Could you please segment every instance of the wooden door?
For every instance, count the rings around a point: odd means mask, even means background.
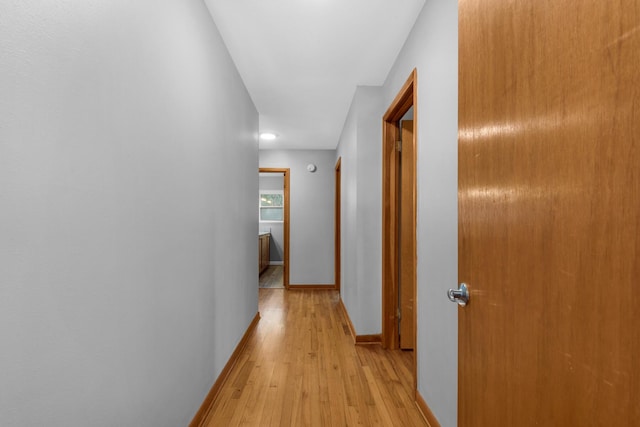
[[[416,163],[413,133],[413,120],[403,120],[400,127],[401,137],[400,164],[399,172],[400,176],[399,183],[399,216],[400,220],[398,225],[399,237],[399,292],[400,314],[399,318],[400,348],[406,350],[414,350],[415,342],[415,314],[414,310],[415,296],[415,259],[416,255],[415,238],[416,225],[415,208],[415,167]]]
[[[334,214],[334,275],[335,289],[340,291],[341,279],[341,203],[341,156],[337,161],[335,167],[335,191]]]
[[[637,0],[595,1],[555,0],[524,0],[514,1],[460,0],[459,13],[459,280],[468,284],[472,294],[469,306],[459,309],[459,426],[640,426],[640,313],[635,294],[640,288],[640,6]]]

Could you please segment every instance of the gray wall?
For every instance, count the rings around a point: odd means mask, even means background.
[[[0,315],[0,426],[187,426],[257,311],[256,220],[258,115],[202,0],[124,1],[21,0],[0,2]]]
[[[448,427],[457,425],[457,306],[449,302],[445,295],[446,289],[457,286],[457,32],[458,25],[457,3],[446,0],[427,1],[382,88],[382,100],[376,97],[376,88],[358,88],[337,149],[337,155],[342,157],[342,227],[342,296],[358,334],[380,333],[381,329],[379,296],[381,287],[380,269],[381,205],[375,198],[381,195],[381,118],[414,68],[418,70],[418,224],[417,319],[418,389],[442,425]]]
[[[383,112],[381,87],[359,86],[356,90],[336,153],[337,157],[341,157],[341,241],[342,245],[341,258],[341,295],[358,335],[377,334],[381,332],[381,199],[382,138],[381,123]]]
[[[335,150],[259,150],[259,167],[269,167],[290,168],[290,283],[306,285],[311,284],[334,284],[334,228]],[[309,173],[306,168],[309,163],[314,163],[317,167],[316,173]]]
[[[284,256],[284,229],[283,222],[279,223],[275,222],[260,222],[259,227],[260,231],[270,231],[270,261],[273,262],[279,263],[283,262]],[[270,174],[267,176],[259,176],[259,190],[278,190],[283,191],[284,179],[281,174]]]
[[[457,185],[458,37],[458,17],[457,2],[445,0],[427,1],[384,84],[384,101],[385,109],[391,103],[413,69],[418,68],[418,104],[417,109],[418,131],[418,214],[417,219],[418,229],[417,312],[418,334],[417,346],[418,356],[418,389],[443,427],[457,426],[457,305],[450,303],[446,297],[446,290],[457,286]]]

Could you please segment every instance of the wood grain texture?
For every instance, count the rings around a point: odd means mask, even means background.
[[[335,291],[283,290],[260,289],[260,307],[262,318],[208,414],[204,426],[396,426],[426,426],[425,422],[415,404],[411,378],[412,360],[408,352],[383,350],[381,346],[354,346],[346,321],[339,307],[339,293]]]
[[[640,273],[640,5],[637,0],[596,1],[548,0],[494,1],[484,0],[461,0],[459,4],[459,280],[467,283],[471,291],[471,303],[459,312],[459,426],[640,426],[640,312],[635,301]]]
[[[207,416],[212,405],[225,383],[238,360],[241,353],[244,349],[251,335],[254,331],[260,319],[260,313],[258,312],[243,335],[243,336],[223,369],[203,402],[201,406],[189,425],[191,427],[200,427]]]
[[[301,290],[299,289],[314,290],[335,290],[336,286],[333,284],[290,284],[288,289],[296,289]]]

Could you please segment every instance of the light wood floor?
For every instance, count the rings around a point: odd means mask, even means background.
[[[259,289],[261,320],[207,416],[202,426],[427,426],[414,404],[411,373],[412,353],[384,350],[378,345],[354,345],[340,307],[338,291]]]
[[[283,265],[270,265],[259,277],[259,288],[284,288],[283,281]]]

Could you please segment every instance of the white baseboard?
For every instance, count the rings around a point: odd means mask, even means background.
[[[269,265],[283,265],[283,261],[271,261],[270,260]]]

